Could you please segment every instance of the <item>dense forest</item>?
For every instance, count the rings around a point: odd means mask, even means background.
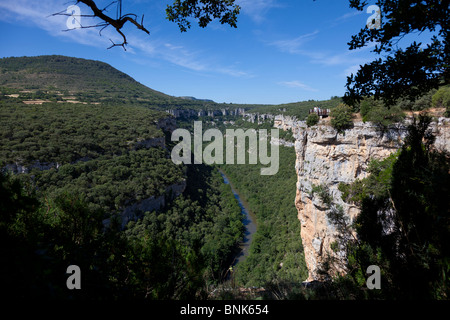
[[[15,176],[2,172],[0,176],[1,200],[0,225],[2,241],[0,252],[5,262],[1,266],[1,281],[10,298],[103,300],[108,299],[166,299],[207,298],[210,286],[217,285],[237,250],[243,231],[240,209],[229,187],[223,183],[221,175],[206,166],[190,166],[187,170],[188,182],[195,178],[182,195],[158,212],[146,212],[141,220],[129,223],[124,230],[120,226],[120,222],[114,219],[106,229],[102,222],[105,212],[101,209],[92,209],[82,196],[72,191],[50,198],[40,198],[32,188],[25,188]],[[83,290],[67,291],[65,270],[73,263],[82,269]]]
[[[57,56],[0,59],[2,82],[0,98],[1,147],[1,213],[2,257],[1,282],[12,298],[101,299],[117,298],[156,299],[207,298],[210,288],[221,282],[243,236],[242,214],[229,186],[224,184],[221,175],[210,167],[175,165],[170,158],[170,130],[158,127],[158,121],[170,116],[160,110],[173,100],[189,104],[197,103],[164,95],[142,86],[129,77],[101,62]],[[138,220],[122,220],[122,212],[136,202],[163,197],[164,206],[145,212],[134,212]],[[83,273],[83,291],[67,291],[65,271],[69,265],[78,265]],[[170,192],[173,185],[185,186],[180,195]]]
[[[166,115],[159,112],[135,106],[124,107],[107,105],[91,105],[64,103],[47,103],[43,105],[25,105],[20,102],[3,99],[0,103],[1,138],[3,145],[0,156],[5,163],[19,163],[23,165],[29,165],[38,160],[43,163],[72,163],[84,158],[94,159],[100,156],[115,155],[125,153],[136,148],[139,142],[164,136],[163,132],[156,127],[156,121]]]

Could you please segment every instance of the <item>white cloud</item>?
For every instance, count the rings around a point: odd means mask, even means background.
[[[339,21],[344,21],[356,16],[359,15],[363,14],[363,12],[361,11],[354,11],[345,14],[335,19],[334,21],[338,22]]]
[[[198,50],[192,50],[182,45],[168,42],[166,38],[164,41],[154,38],[150,39],[135,35],[130,35],[130,47],[149,58],[162,60],[184,68],[192,71],[208,73],[216,73],[223,74],[235,77],[251,77],[253,76],[249,73],[231,66],[224,66],[212,61],[212,57],[205,58],[205,53]]]
[[[355,59],[351,57],[346,53],[343,54],[326,55],[319,57],[314,58],[313,57],[312,62],[327,66],[331,66],[342,65],[350,63],[354,63]]]
[[[267,14],[270,9],[274,8],[278,8],[283,7],[275,0],[239,0],[235,2],[242,8],[242,13],[248,15],[253,20],[258,23],[260,23],[264,21]]]
[[[347,76],[345,77],[352,75],[350,74],[356,75],[356,74],[360,67],[359,63],[358,65],[353,65],[345,69],[345,70],[343,74],[345,76]]]
[[[291,88],[298,88],[307,91],[317,92],[318,90],[311,87],[299,81],[295,80],[293,81],[289,81],[279,82],[279,86],[280,85]]]
[[[314,63],[328,67],[335,66],[340,66],[346,68],[344,73],[348,75],[357,68],[361,65],[373,60],[374,56],[368,51],[376,44],[370,43],[369,45],[363,48],[355,50],[351,50],[340,53],[324,53],[312,54],[308,55],[310,58],[311,63]]]
[[[315,36],[320,32],[316,30],[316,31],[307,34],[301,35],[298,37],[291,39],[279,40],[269,43],[269,45],[274,46],[280,50],[280,51],[289,53],[294,54],[302,54],[306,51],[302,49],[301,49],[304,43],[311,40],[315,38]]]
[[[61,15],[51,16],[58,12],[64,12],[66,8],[76,2],[63,2],[56,0],[51,0],[39,2],[35,1],[19,0],[13,1],[0,1],[0,9],[2,12],[0,19],[7,22],[18,23],[25,25],[30,25],[35,26],[46,31],[51,35],[57,37],[63,37],[71,41],[82,44],[99,47],[107,47],[111,44],[109,39],[120,41],[116,34],[107,29],[102,32],[102,37],[99,37],[99,28],[93,28],[75,29],[67,31],[67,27],[66,23],[69,17]],[[99,22],[85,17],[81,17],[81,25],[85,26],[93,25]],[[82,11],[81,14],[87,14]]]

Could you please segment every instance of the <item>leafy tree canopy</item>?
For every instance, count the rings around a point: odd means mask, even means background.
[[[240,11],[240,7],[234,4],[235,0],[175,0],[173,5],[168,5],[166,11],[168,21],[177,22],[181,32],[185,32],[192,24],[186,19],[192,17],[198,20],[198,25],[203,28],[207,26],[213,19],[220,19],[220,24],[228,24],[233,27],[237,28],[237,17]]]
[[[331,110],[331,124],[338,132],[342,132],[347,129],[351,128],[353,126],[352,117],[352,111],[350,107],[344,104],[339,104],[337,107]]]
[[[450,80],[449,62],[450,40],[449,36],[450,12],[448,0],[429,0],[425,1],[411,0],[379,0],[375,3],[380,9],[382,17],[380,29],[368,28],[361,29],[359,33],[352,36],[352,40],[348,43],[350,50],[358,49],[372,43],[376,44],[373,50],[376,54],[383,55],[386,59],[380,58],[362,66],[358,72],[347,78],[345,102],[351,105],[360,101],[362,97],[374,95],[375,99],[382,99],[388,106],[394,104],[398,98],[405,97],[412,99],[417,98],[442,84],[448,84]],[[399,48],[399,43],[405,36],[418,34],[423,35],[427,31],[431,35],[428,43],[412,42],[405,49]],[[362,11],[368,3],[364,0],[350,0],[350,7]]]

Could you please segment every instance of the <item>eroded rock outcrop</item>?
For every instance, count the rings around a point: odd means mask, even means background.
[[[132,220],[136,221],[138,219],[146,212],[157,211],[165,207],[166,203],[176,198],[183,193],[186,187],[186,180],[184,179],[177,183],[167,186],[165,191],[162,195],[156,196],[152,196],[143,200],[139,202],[135,202],[130,205],[125,207],[120,214],[122,222],[122,227],[124,227],[128,222]],[[103,223],[108,226],[109,223],[109,219],[106,219]]]

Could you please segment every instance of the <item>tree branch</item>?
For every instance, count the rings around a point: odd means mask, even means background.
[[[123,39],[122,43],[115,44],[110,38],[112,45],[107,49],[117,46],[122,46],[124,50],[126,50],[125,46],[127,45],[127,39],[125,35],[121,30],[125,24],[125,23],[129,22],[135,25],[138,29],[143,31],[148,34],[150,34],[149,30],[144,27],[143,22],[144,17],[143,15],[140,24],[137,20],[138,18],[136,14],[128,14],[122,15],[121,5],[121,1],[113,1],[109,4],[103,9],[99,9],[96,4],[94,0],[77,0],[76,4],[82,3],[89,7],[92,11],[93,15],[80,15],[80,17],[97,17],[104,21],[95,25],[89,26],[80,26],[80,28],[88,28],[103,27],[99,32],[101,36],[101,31],[108,26],[114,27],[119,34]],[[106,9],[116,2],[120,8],[119,7],[117,18],[115,19],[105,14]],[[51,15],[53,16],[57,15],[72,16],[64,11],[62,11]],[[63,31],[68,31],[72,29],[68,29]]]

